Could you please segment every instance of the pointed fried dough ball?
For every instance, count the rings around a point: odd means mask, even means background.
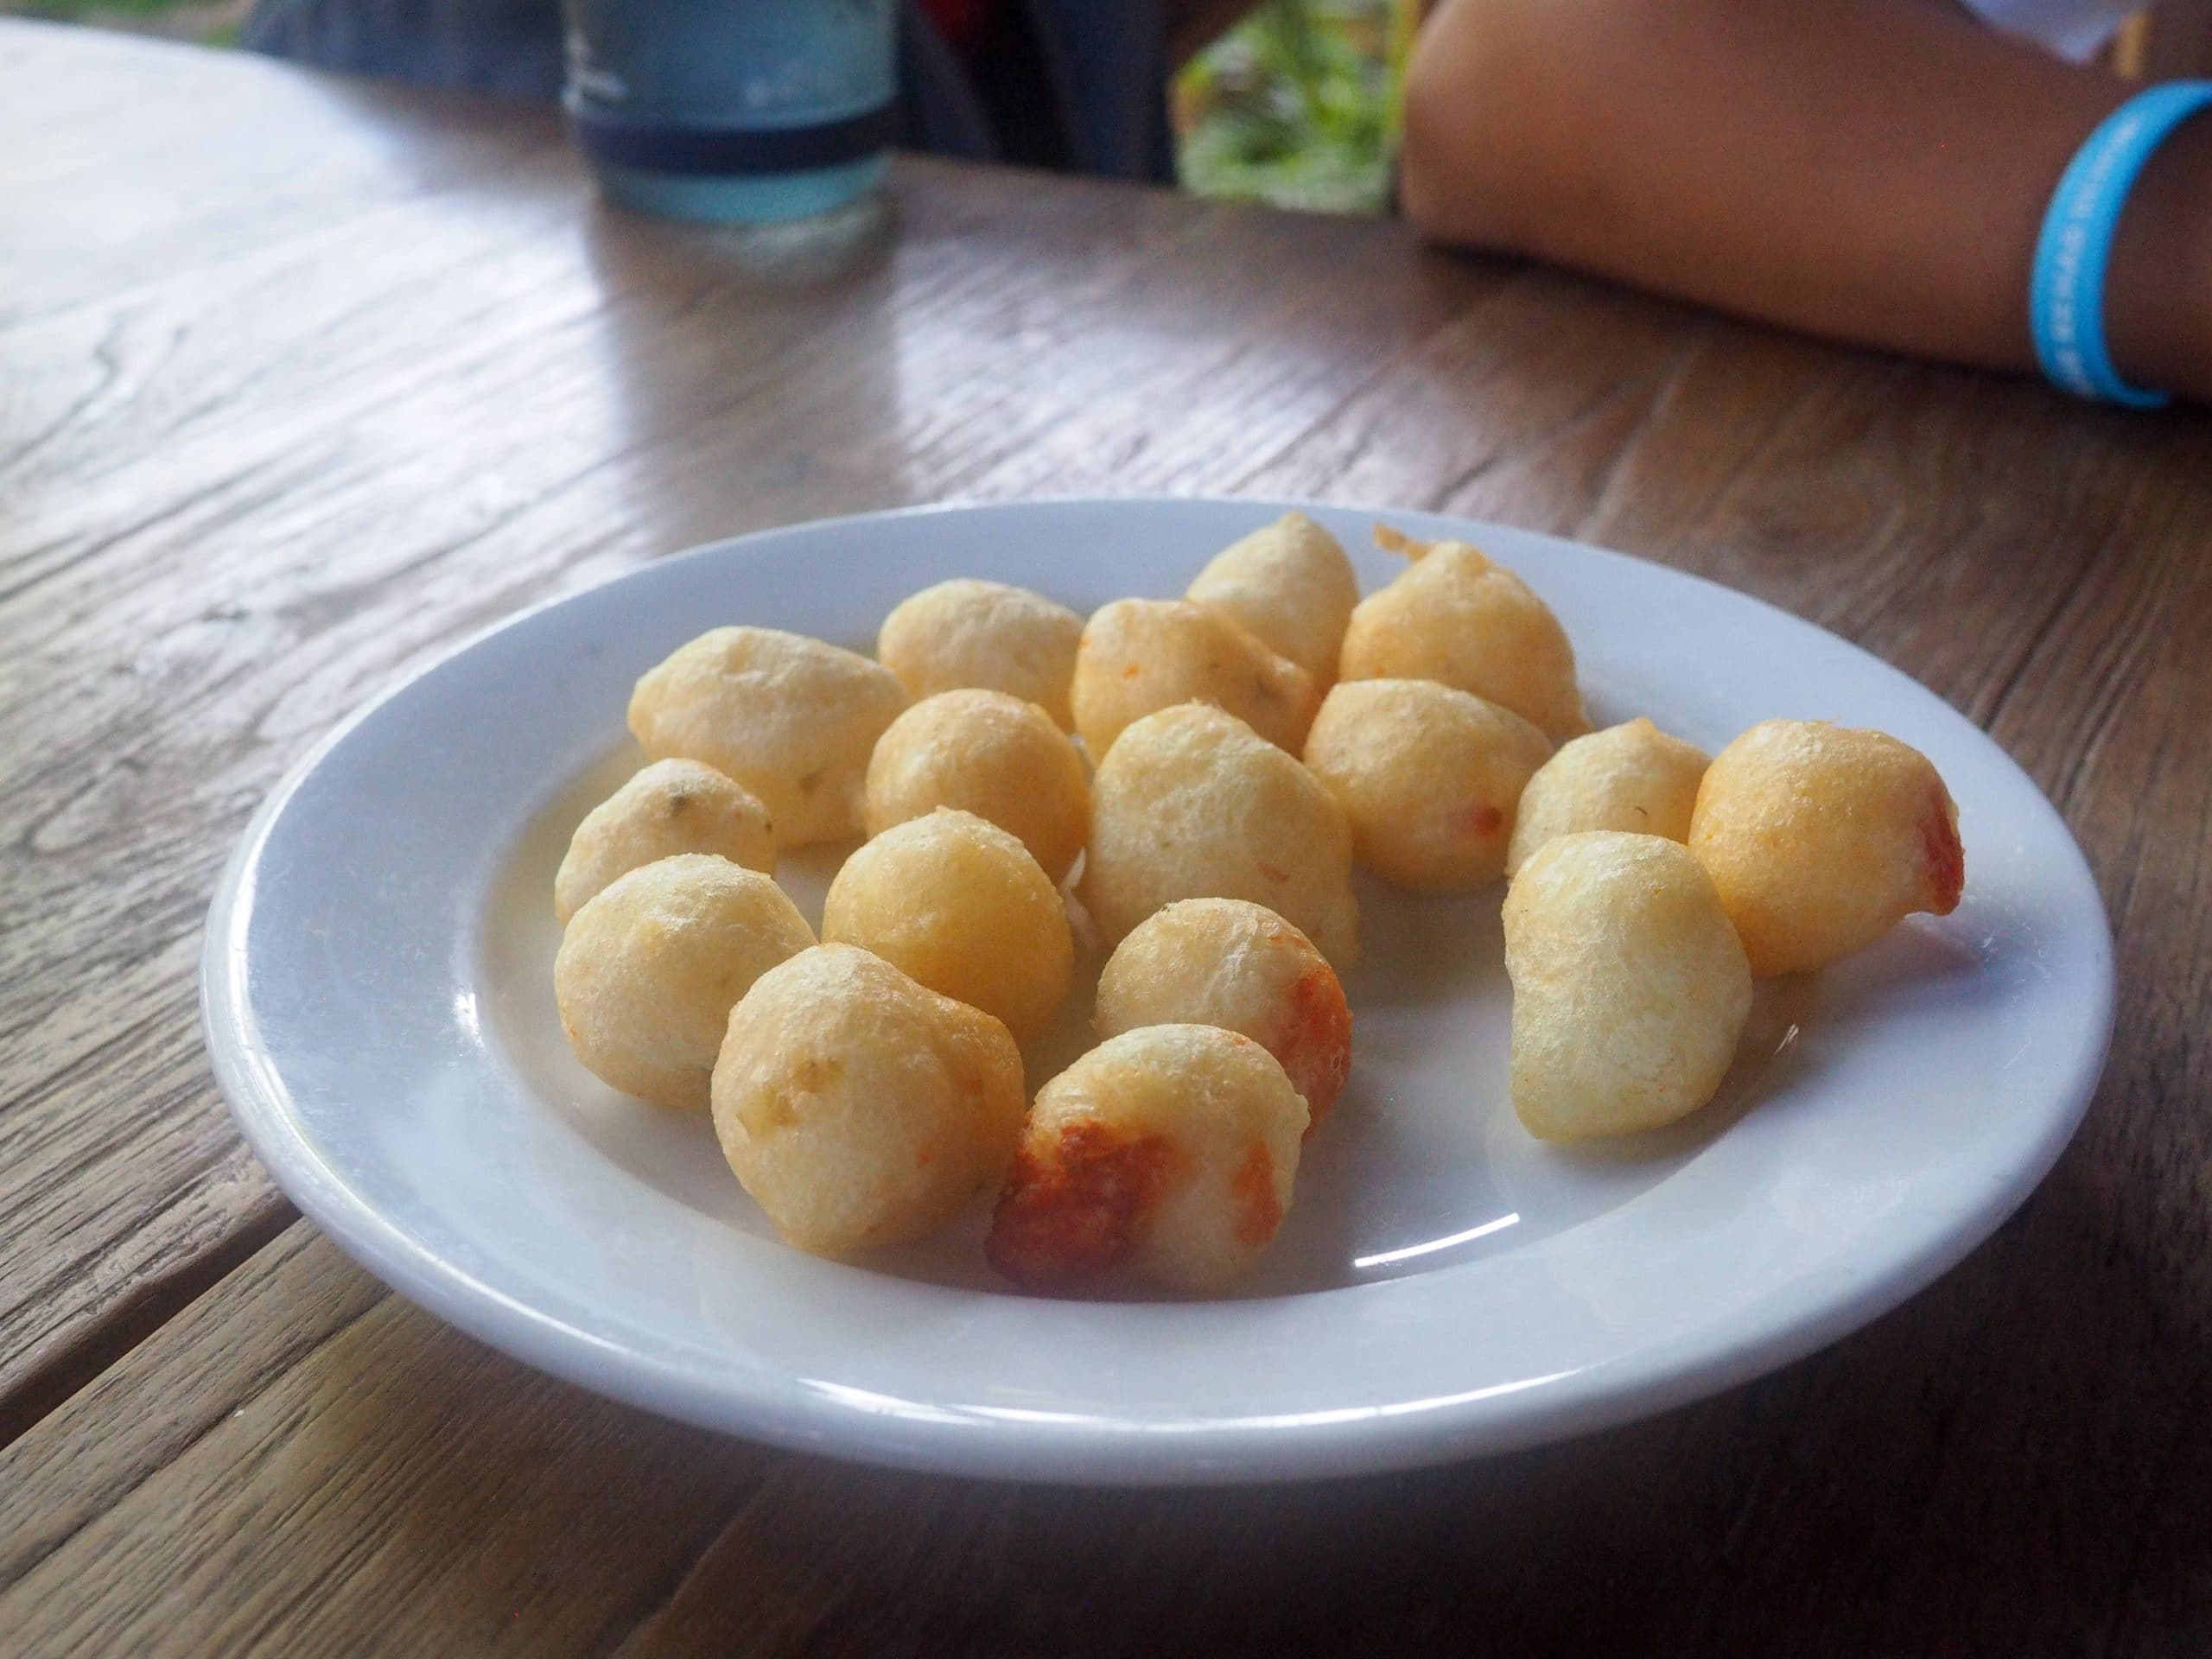
[[[1556,837],[1538,851],[1514,880],[1503,907],[1507,965],[1513,986],[1510,1046],[1510,1098],[1523,1125],[1541,1138],[1566,1141],[1658,1128],[1685,1116],[1709,1101],[1730,1067],[1752,999],[1751,971],[1710,879],[1687,848],[1660,837],[1599,830]]]
[[[629,708],[630,729],[655,759],[687,758],[711,766],[750,790],[767,807],[781,849],[852,835],[861,827],[864,772],[876,740],[906,704],[906,691],[887,669],[855,653],[804,636],[756,626],[714,628],[683,646],[639,679]]]
[[[1211,560],[1190,586],[1185,597],[1228,614],[1277,653],[1300,665],[1323,688],[1334,680],[1345,627],[1359,599],[1357,579],[1342,546],[1332,535],[1305,514],[1294,512],[1232,544]]]
[[[1537,728],[1511,712],[1470,694],[1429,680],[1370,680],[1342,683],[1332,690],[1307,739],[1305,760],[1344,804],[1352,823],[1358,860],[1400,886],[1427,891],[1470,891],[1495,880],[1502,872],[1521,793],[1532,775],[1551,757],[1551,744]]]
[[[1148,714],[1191,701],[1210,703],[1235,715],[1266,739],[1294,753],[1301,743],[1320,699],[1313,677],[1223,613],[1186,601],[1131,600],[1112,601],[1095,613],[1084,630],[1071,693],[1076,723],[1095,766],[1099,765],[1125,727]]]
[[[1513,874],[1548,840],[1557,835],[1596,830],[1651,834],[1686,842],[1699,785],[1710,759],[1700,748],[1661,732],[1649,719],[1641,718],[1571,741],[1540,768],[1522,791],[1507,861],[1507,874]]]
[[[1414,561],[1404,573],[1360,603],[1347,627],[1338,671],[1342,681],[1391,678],[1433,680],[1484,698],[1529,720],[1556,743],[1589,730],[1576,680],[1573,652],[1558,619],[1521,578],[1466,543],[1449,541],[1427,545],[1393,537],[1385,543],[1408,551]]]
[[[648,863],[684,853],[709,853],[762,873],[772,874],[776,858],[772,823],[762,803],[742,785],[698,762],[676,760],[651,763],[588,815],[575,830],[554,882],[556,914],[564,925],[583,904],[620,876]]]
[[[1883,733],[1792,720],[1771,720],[1752,727],[1716,756],[1700,785],[1688,844],[1711,874],[1758,974],[1810,970],[1866,946],[1912,912],[1948,914],[1961,900],[1965,863],[1955,804],[1934,766],[1916,750]]]
[[[1094,777],[1091,836],[1080,893],[1103,938],[1116,944],[1162,906],[1188,897],[1238,898],[1265,905],[1300,929],[1339,970],[1356,962],[1357,906],[1351,886],[1351,829],[1342,807],[1322,783],[1300,762],[1221,709],[1191,702],[1147,716],[1128,728]]]

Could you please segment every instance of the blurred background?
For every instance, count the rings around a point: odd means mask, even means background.
[[[1178,134],[1179,168],[1185,187],[1202,194],[1254,199],[1310,210],[1375,213],[1387,209],[1403,72],[1419,21],[1420,0],[1274,0],[1196,57],[1177,77],[1171,103]]]
[[[234,43],[251,0],[99,0],[95,4],[75,0],[0,0],[0,13],[133,30],[225,47]]]
[[[1181,182],[1198,194],[1254,200],[1312,211],[1377,213],[1387,208],[1402,73],[1418,20],[1421,0],[1273,0],[1196,57],[1177,77],[1172,96]],[[251,0],[0,0],[0,11],[96,26],[131,29],[216,46],[233,45]]]

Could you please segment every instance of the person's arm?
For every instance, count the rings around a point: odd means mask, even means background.
[[[2031,369],[2027,277],[2044,211],[2060,174],[2082,140],[2130,90],[2103,71],[2069,65],[1928,0],[1448,0],[1424,29],[1410,73],[1401,190],[1408,215],[1433,240],[1533,254],[1759,319],[1864,344],[1984,365]],[[2145,172],[2123,219],[2107,283],[2107,334],[2116,363],[2127,378],[2212,402],[2212,115],[2177,132]]]

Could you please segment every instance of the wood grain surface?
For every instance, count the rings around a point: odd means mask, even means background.
[[[626,217],[599,206],[547,113],[321,80],[258,61],[10,22],[0,26],[0,1650],[14,1653],[1173,1653],[2174,1654],[2212,1649],[2212,423],[2090,411],[2027,385],[1835,352],[1531,268],[1427,254],[1397,225],[1305,218],[1015,173],[902,163],[888,216],[813,254]],[[261,793],[346,711],[499,615],[709,537],[817,515],[943,498],[1153,490],[1299,493],[1468,512],[1574,534],[1718,577],[1863,642],[1983,722],[2057,801],[2094,861],[2118,933],[2122,991],[2113,1059],[2082,1134],[2021,1215],[1936,1287],[1862,1333],[1752,1387],[1591,1440],[1465,1467],[1270,1492],[1085,1494],[886,1474],[768,1451],[657,1421],[523,1370],[390,1297],[294,1217],[232,1131],[200,1052],[193,974],[202,913],[221,861]]]

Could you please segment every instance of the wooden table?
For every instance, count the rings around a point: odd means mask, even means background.
[[[902,164],[894,237],[817,271],[598,206],[548,111],[412,97],[219,55],[16,23],[0,27],[0,1648],[14,1653],[1181,1653],[2167,1654],[2212,1647],[2212,423],[2088,411],[2028,385],[1827,350],[1531,268],[1423,253],[1398,225],[1304,218],[1008,172]],[[1584,537],[1719,577],[1864,642],[1969,712],[2032,770],[2089,849],[2119,934],[2123,990],[2114,1056],[2088,1122],[2048,1183],[1998,1237],[1931,1291],[1864,1332],[1751,1388],[1576,1444],[1428,1473],[1271,1491],[1083,1494],[887,1474],[768,1451],[664,1423],[528,1372],[397,1301],[296,1219],[232,1133],[200,1048],[193,968],[218,865],[261,793],[344,712],[499,615],[705,538],[817,515],[944,498],[1100,491],[1287,492],[1483,514]]]

